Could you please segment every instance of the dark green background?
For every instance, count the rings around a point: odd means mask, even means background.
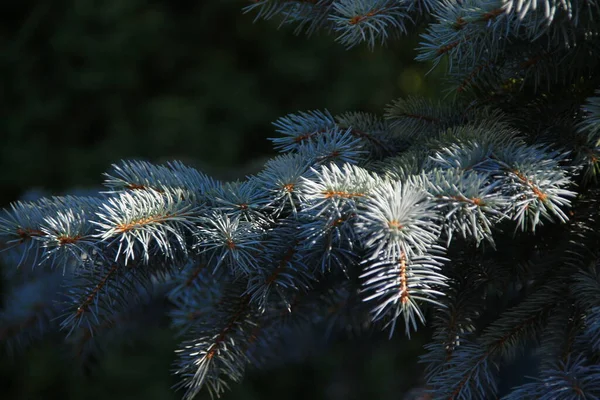
[[[294,35],[291,26],[278,30],[276,21],[253,23],[253,15],[241,13],[244,0],[193,1],[103,0],[4,1],[0,9],[0,112],[2,205],[18,197],[23,190],[39,187],[55,192],[78,186],[98,185],[101,181],[100,174],[114,162],[126,158],[141,158],[154,161],[179,159],[210,170],[233,170],[271,151],[267,138],[275,135],[270,123],[284,114],[303,110],[328,108],[333,113],[355,110],[380,112],[391,99],[409,94],[430,95],[437,92],[436,79],[424,74],[430,66],[412,62],[418,37],[369,50],[363,45],[347,51],[326,34],[310,37]]]
[[[291,27],[277,29],[277,21],[253,21],[253,15],[242,15],[243,0],[174,1],[126,0],[24,0],[0,4],[0,207],[4,207],[31,189],[40,189],[48,194],[60,194],[79,188],[97,187],[110,164],[130,157],[158,162],[178,159],[220,178],[233,178],[255,171],[273,151],[267,138],[275,135],[271,123],[279,117],[298,110],[328,109],[333,113],[352,111],[382,112],[385,105],[397,97],[414,94],[438,96],[440,71],[425,76],[431,65],[413,63],[418,36],[371,50],[362,45],[347,51],[326,34],[310,37],[294,35]],[[0,395],[1,399],[173,399],[179,397],[168,388],[177,380],[169,375],[176,342],[169,331],[161,329],[149,332],[133,347],[116,348],[102,359],[90,377],[73,376],[69,363],[61,360],[58,348],[48,345],[35,346],[16,359],[1,362]],[[287,398],[345,399],[362,398],[398,399],[406,388],[417,383],[414,356],[422,344],[399,339],[372,344],[369,337],[347,343],[334,343],[329,351],[309,362],[263,373],[257,372],[225,397],[232,399]]]

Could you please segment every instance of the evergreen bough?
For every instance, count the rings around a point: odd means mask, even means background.
[[[76,359],[83,360],[112,338],[124,338],[128,330],[143,326],[166,297],[173,326],[182,334],[175,367],[188,400],[204,388],[218,397],[230,381],[239,382],[247,365],[263,366],[283,359],[282,347],[307,326],[324,331],[387,329],[391,335],[402,329],[408,335],[427,319],[436,331],[421,360],[427,365],[427,390],[433,399],[600,399],[600,265],[599,261],[600,75],[600,3],[596,0],[253,0],[246,10],[261,18],[280,17],[283,24],[294,24],[299,32],[330,31],[344,47],[377,44],[426,26],[416,59],[448,66],[448,100],[439,104],[415,97],[392,101],[381,117],[354,111],[335,116],[325,110],[300,112],[274,122],[278,136],[271,140],[282,154],[267,162],[261,172],[240,182],[220,182],[178,162],[156,165],[141,161],[123,161],[106,174],[106,191],[94,197],[56,197],[12,204],[0,219],[4,263],[21,267],[8,274],[10,284],[0,316],[0,340],[6,351],[16,352],[38,337],[62,329]],[[535,359],[537,374],[503,394],[499,392],[499,372],[526,347]]]

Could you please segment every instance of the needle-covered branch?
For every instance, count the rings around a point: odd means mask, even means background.
[[[153,307],[168,315],[181,340],[175,366],[187,399],[191,399],[205,387],[215,397],[223,393],[229,382],[240,382],[247,366],[282,365],[337,334],[362,334],[382,329],[397,334],[397,323],[413,336],[419,325],[432,323],[436,330],[423,358],[430,397],[444,399],[508,398],[599,398],[600,310],[598,173],[600,169],[600,5],[594,0],[251,0],[247,10],[264,19],[276,17],[305,31],[329,30],[346,48],[364,43],[369,47],[422,28],[417,60],[447,65],[451,97],[442,102],[413,97],[392,100],[381,115],[353,110],[335,115],[325,109],[288,114],[275,121],[274,149],[279,153],[256,174],[234,182],[220,182],[179,161],[158,165],[143,161],[126,161],[113,165],[104,180],[105,191],[91,197],[59,197],[14,203],[0,215],[0,261],[7,267],[0,321],[1,347],[15,354],[38,339],[62,330],[78,362],[120,336],[133,340],[157,319],[135,320],[152,313]],[[500,386],[503,368],[527,346],[536,347],[530,381]]]

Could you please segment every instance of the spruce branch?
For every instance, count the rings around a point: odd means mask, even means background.
[[[296,214],[302,200],[299,189],[302,176],[308,176],[309,172],[310,161],[300,155],[287,153],[270,160],[265,164],[265,168],[258,174],[257,178],[260,182],[259,184],[270,196],[272,200],[268,203],[267,207],[272,207],[276,216],[281,214],[287,211]]]
[[[438,375],[447,368],[456,351],[473,342],[477,331],[475,322],[484,313],[485,305],[482,301],[485,299],[486,287],[492,283],[497,276],[493,273],[502,270],[497,264],[489,265],[491,260],[482,260],[480,256],[475,259],[463,257],[452,262],[453,268],[448,272],[447,287],[444,291],[444,296],[439,298],[440,304],[435,307],[435,316],[432,323],[435,328],[433,341],[424,346],[428,353],[422,356],[419,361],[426,364],[427,381]],[[491,273],[481,273],[482,270]],[[469,252],[468,256],[473,256]]]
[[[599,96],[589,98],[583,108],[585,114],[585,118],[579,125],[580,131],[587,133],[591,139],[595,141],[594,146],[598,146],[598,142],[600,133],[600,90],[595,91]]]
[[[415,97],[410,97],[406,99],[400,98],[391,103],[385,110],[385,118],[390,121],[391,128],[401,132],[402,135],[410,139],[430,133],[436,133],[443,130],[454,123],[456,116],[449,107],[434,103],[426,99]]]
[[[300,146],[297,151],[301,156],[307,159],[312,159],[314,164],[326,165],[332,162],[343,164],[347,163],[356,164],[362,159],[367,152],[364,148],[364,143],[361,138],[357,137],[352,134],[352,129],[343,130],[335,129],[317,136],[316,139]]]
[[[276,131],[283,137],[271,138],[275,148],[285,152],[292,150],[296,150],[300,144],[314,140],[315,137],[336,127],[335,119],[327,110],[323,111],[314,110],[316,111],[301,112],[297,114],[291,114],[277,120],[272,124],[277,128]]]
[[[405,331],[408,336],[411,330],[417,330],[417,322],[425,323],[424,314],[419,306],[418,302],[429,302],[435,304],[439,304],[435,297],[442,296],[446,278],[438,272],[444,258],[440,256],[441,248],[432,246],[428,253],[409,257],[402,251],[396,259],[384,253],[365,261],[366,265],[365,271],[361,276],[364,280],[365,301],[375,303],[372,309],[373,322],[383,319],[390,320],[385,324],[390,327],[390,338],[394,332],[397,319],[402,316],[405,323]]]
[[[427,188],[429,193],[432,194],[438,209],[444,216],[444,231],[447,238],[447,246],[449,246],[454,232],[458,233],[465,239],[472,238],[478,243],[483,240],[488,240],[493,246],[492,227],[507,215],[504,213],[508,210],[509,200],[498,188],[499,182],[489,182],[488,176],[470,171],[466,173],[456,169],[448,169],[443,171],[435,170],[424,179],[428,184]]]
[[[244,8],[244,12],[249,12],[257,10],[256,19],[269,19],[277,15],[281,15],[281,25],[288,23],[297,23],[296,32],[298,33],[305,29],[309,35],[320,29],[328,26],[327,17],[330,13],[334,0],[248,0],[252,3]]]
[[[92,254],[101,256],[95,236],[96,232],[94,225],[90,223],[90,219],[102,203],[100,198],[66,196],[40,200],[36,202],[16,202],[11,205],[11,211],[5,210],[5,217],[0,217],[0,236],[6,237],[6,244],[10,247],[17,246],[23,248],[20,264],[33,252],[35,256],[32,266],[36,266],[38,256],[42,257],[40,263],[47,263],[51,259],[50,265],[59,265],[66,269],[68,264],[80,262]]]
[[[103,182],[108,191],[96,197],[61,197],[14,203],[0,217],[1,261],[10,268],[0,316],[0,339],[11,352],[61,328],[74,355],[83,362],[98,349],[153,324],[153,307],[167,312],[182,342],[177,352],[176,371],[188,400],[205,387],[213,397],[222,394],[230,382],[240,382],[248,365],[271,367],[297,360],[338,334],[355,335],[384,327],[392,336],[400,323],[409,336],[428,318],[436,330],[423,358],[431,397],[451,399],[501,397],[501,369],[527,346],[533,346],[537,378],[516,388],[504,398],[599,398],[600,313],[598,267],[598,191],[600,112],[600,58],[599,3],[586,0],[446,0],[252,0],[246,9],[265,19],[276,17],[310,33],[329,29],[346,48],[365,43],[368,48],[414,29],[425,28],[416,59],[437,65],[447,59],[451,101],[438,102],[412,97],[392,101],[381,116],[357,111],[333,115],[325,109],[288,114],[274,122],[277,137],[270,140],[279,154],[257,174],[235,182],[219,182],[178,161],[159,165],[141,161],[115,163]]]
[[[124,161],[119,165],[115,163],[112,167],[112,171],[104,174],[106,178],[104,184],[113,192],[117,192],[125,190],[153,190],[160,193],[164,193],[166,191],[178,189],[185,192],[190,192],[197,196],[204,194],[210,194],[218,185],[216,181],[195,169],[189,167],[178,161],[170,162],[165,165],[156,165],[143,161]]]
[[[196,248],[208,257],[208,263],[214,264],[213,268],[217,269],[223,264],[234,274],[247,274],[259,268],[259,261],[255,255],[259,252],[261,244],[261,237],[263,232],[254,225],[241,219],[239,215],[231,218],[225,214],[215,212],[203,219],[203,223],[196,232],[197,240]]]
[[[260,185],[261,183],[254,177],[242,182],[238,181],[223,184],[213,192],[214,196],[212,200],[215,204],[217,209],[233,217],[237,217],[249,222],[255,221],[258,222],[266,222],[267,218],[263,210],[269,199],[265,194]]]
[[[155,274],[153,270],[146,268],[139,264],[135,265],[116,262],[107,264],[102,262],[94,262],[68,276],[63,282],[61,305],[62,314],[60,328],[67,331],[67,336],[71,336],[76,331],[82,332],[86,335],[91,334],[99,328],[108,324],[123,310],[132,305],[140,302],[140,296],[146,296],[144,292],[155,286],[157,281],[162,279],[160,275]]]
[[[551,311],[560,301],[560,290],[555,286],[541,289],[527,298],[518,306],[507,312],[489,327],[476,343],[464,345],[454,355],[447,368],[431,378],[429,382],[436,396],[441,398],[454,399],[484,398],[490,395],[494,396],[497,390],[497,365],[496,360],[500,357],[504,358],[514,356],[518,348],[534,335],[544,326]]]
[[[457,2],[447,2],[436,10],[437,23],[431,24],[427,32],[421,36],[425,41],[419,49],[420,53],[415,59],[422,61],[431,60],[437,66],[443,57],[449,56],[451,61],[449,67],[452,71],[453,61],[464,59],[469,60],[471,66],[476,66],[483,53],[484,47],[489,51],[498,53],[504,46],[498,41],[502,37],[508,36],[511,27],[499,1],[485,1],[473,0],[464,4]]]
[[[247,343],[256,324],[250,304],[250,295],[242,295],[240,284],[234,284],[222,288],[223,292],[215,305],[210,321],[204,321],[189,332],[195,338],[184,342],[177,351],[179,356],[176,374],[181,376],[182,380],[178,387],[186,390],[184,399],[193,399],[202,387],[206,386],[211,395],[218,396],[228,387],[225,377],[235,382],[240,380],[248,360],[242,343]]]
[[[303,176],[300,190],[305,201],[303,212],[315,217],[324,216],[329,222],[340,218],[348,212],[356,210],[358,203],[367,198],[368,194],[375,188],[379,181],[377,176],[362,168],[346,164],[341,168],[335,163],[328,166],[322,166],[319,170],[311,168],[313,176],[312,180]]]
[[[384,182],[374,189],[363,205],[364,209],[359,215],[359,219],[356,224],[358,234],[364,244],[365,248],[369,249],[370,259],[376,259],[382,257],[387,259],[398,260],[404,257],[409,258],[426,254],[439,237],[438,215],[434,211],[435,204],[429,200],[425,192],[415,185],[388,182]]]
[[[591,348],[596,352],[600,351],[600,307],[593,307],[586,315],[584,336],[587,343],[591,344]]]
[[[171,284],[152,276],[148,281],[134,287],[127,297],[127,301],[115,306],[108,315],[104,315],[88,327],[75,328],[69,335],[66,344],[71,347],[72,356],[82,367],[86,365],[91,357],[99,357],[115,344],[130,344],[140,339],[140,332],[146,333],[150,329],[159,327],[162,314],[167,311],[164,302],[164,297]]]
[[[265,245],[262,251],[261,263],[262,267],[259,273],[252,275],[248,282],[247,294],[251,296],[250,301],[258,305],[258,309],[264,312],[270,304],[277,303],[281,301],[288,310],[291,308],[292,300],[297,291],[307,291],[314,277],[309,267],[305,262],[306,256],[301,241],[297,236],[300,228],[296,223],[290,221],[270,231],[265,241]],[[278,240],[268,240],[276,236],[288,238],[286,242]]]
[[[301,236],[301,240],[306,248],[311,265],[319,265],[322,273],[330,272],[334,269],[341,269],[346,275],[349,268],[354,266],[358,260],[356,247],[359,242],[354,225],[357,216],[356,212],[346,211],[343,215],[336,219],[325,218],[323,217],[310,220],[303,224],[303,229],[306,233]]]
[[[569,219],[561,207],[571,206],[570,198],[575,197],[575,192],[567,189],[571,182],[563,167],[558,163],[567,156],[556,152],[550,152],[540,147],[508,147],[496,153],[494,157],[498,161],[500,168],[505,174],[500,179],[507,189],[507,193],[512,195],[511,202],[513,206],[513,216],[522,230],[528,222],[533,230],[540,223],[542,217],[553,222],[553,216],[563,223]]]
[[[391,134],[389,124],[376,115],[358,112],[349,112],[335,116],[338,126],[342,129],[350,129],[353,136],[360,138],[363,142],[365,147],[369,152],[369,158],[378,158],[388,156],[394,153],[401,145]]]
[[[373,48],[377,40],[384,44],[390,34],[403,34],[407,32],[406,23],[412,21],[406,11],[404,3],[396,0],[340,0],[333,3],[332,14],[329,19],[334,25],[334,31],[338,34],[337,40],[346,47],[350,48],[362,42],[366,42],[369,47]]]
[[[595,2],[591,2],[575,0],[547,0],[543,1],[537,0],[503,0],[506,13],[514,13],[518,15],[519,19],[523,20],[529,14],[541,13],[543,17],[549,26],[558,15],[564,14],[569,18],[577,22],[579,18],[579,14],[587,12],[591,14],[595,12],[599,12],[598,6]],[[543,14],[538,11],[543,9]]]
[[[570,356],[577,353],[578,342],[583,328],[584,320],[584,316],[580,307],[574,306],[557,309],[549,318],[547,328],[547,332],[540,342],[540,346],[538,352],[541,359],[540,364],[540,369],[542,370],[554,367],[557,362],[567,362]]]
[[[151,254],[161,254],[167,258],[173,258],[176,250],[187,252],[186,238],[193,230],[194,222],[198,217],[198,206],[180,190],[175,190],[162,193],[152,190],[119,193],[116,197],[109,198],[97,213],[98,221],[92,221],[100,228],[99,238],[110,246],[118,242],[118,248],[115,257],[119,258],[124,257],[125,263],[136,258],[141,252],[143,260],[149,262]]]
[[[542,371],[540,378],[534,382],[525,384],[517,388],[503,399],[507,400],[518,399],[559,399],[557,400],[598,398],[600,394],[600,366],[591,364],[582,356],[570,357],[566,362],[562,362],[552,368]]]

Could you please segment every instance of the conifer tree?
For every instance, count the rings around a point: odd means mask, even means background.
[[[0,316],[0,339],[5,350],[15,352],[43,335],[62,330],[75,359],[83,359],[123,332],[145,324],[151,304],[169,299],[168,315],[182,336],[175,368],[187,400],[203,389],[218,397],[230,383],[242,380],[246,366],[266,366],[282,358],[289,338],[308,327],[326,332],[350,328],[387,330],[390,335],[414,335],[421,324],[431,325],[436,333],[421,356],[428,369],[426,389],[433,399],[600,399],[600,265],[599,261],[600,79],[600,3],[594,0],[252,0],[245,10],[260,18],[277,18],[301,32],[329,31],[342,46],[375,46],[424,28],[416,58],[447,70],[448,99],[441,104],[416,97],[392,100],[380,116],[353,111],[334,116],[326,110],[299,111],[275,121],[274,146],[281,154],[266,163],[261,172],[242,181],[220,182],[177,161],[158,166],[144,161],[122,161],[105,175],[106,191],[90,197],[65,196],[12,204],[0,219],[5,262],[15,266]],[[498,374],[526,348],[535,360],[536,375],[501,393]]]

